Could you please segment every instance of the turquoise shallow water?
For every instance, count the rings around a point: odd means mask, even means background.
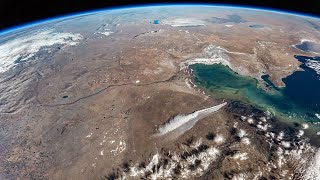
[[[239,75],[227,67],[219,64],[211,65],[196,64],[190,66],[194,71],[194,83],[203,89],[214,97],[225,98],[231,100],[237,100],[249,104],[266,111],[267,110],[276,116],[289,120],[301,122],[316,122],[320,121],[315,114],[320,114],[320,108],[319,104],[320,100],[320,85],[319,76],[314,70],[309,68],[303,64],[300,66],[306,71],[298,71],[283,79],[287,87],[282,88],[278,88],[274,86],[270,80],[268,80],[268,76],[264,76],[263,78],[270,86],[272,90],[268,92],[258,87],[258,81],[252,78]],[[297,60],[303,63],[311,57],[300,56],[296,56]],[[314,60],[320,60],[320,58],[311,58]]]

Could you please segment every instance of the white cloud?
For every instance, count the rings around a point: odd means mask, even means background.
[[[316,73],[320,75],[320,62],[315,60],[307,60],[305,64],[306,66],[316,71]]]
[[[178,166],[180,167],[180,174],[178,179],[182,178],[183,179],[190,179],[195,176],[199,176],[203,175],[209,167],[211,163],[213,163],[220,154],[220,150],[212,146],[207,149],[203,151],[198,154],[194,154],[190,156],[186,159],[182,159],[178,154],[180,153],[175,152],[171,153],[172,155],[170,158],[166,157],[167,162],[166,166],[162,163],[164,158],[158,153],[152,156],[149,162],[145,167],[141,167],[137,164],[130,166],[130,171],[127,173],[123,171],[123,178],[127,174],[134,179],[138,179],[144,176],[149,175],[148,179],[156,180],[157,179],[172,179],[175,175],[174,169]],[[195,165],[196,159],[200,162],[197,167],[193,170],[189,169],[190,165]],[[153,168],[157,166],[159,168]]]
[[[299,130],[297,134],[298,139],[299,138],[303,136],[304,135],[304,131],[303,130]]]
[[[31,34],[21,37],[15,38],[4,43],[0,44],[0,73],[4,72],[8,70],[16,65],[15,61],[19,60],[22,61],[27,61],[34,57],[41,48],[48,47],[53,45],[57,45],[72,46],[77,44],[82,37],[80,34],[75,34],[64,32],[56,32],[52,30],[43,31]]]
[[[223,136],[218,134],[214,139],[214,142],[218,144],[220,144],[224,142],[225,142],[225,138]]]
[[[266,131],[268,127],[268,124],[263,125],[259,124],[258,123],[257,128],[258,128],[264,131]]]
[[[309,124],[305,123],[303,123],[301,125],[303,130],[304,129],[308,129],[309,128]]]
[[[291,146],[290,142],[286,141],[282,141],[281,144],[282,146],[286,148],[290,148]]]
[[[246,136],[247,134],[245,130],[241,129],[240,128],[238,135],[238,137],[242,138]]]
[[[247,119],[247,121],[249,124],[253,124],[254,122],[254,121],[251,117]]]

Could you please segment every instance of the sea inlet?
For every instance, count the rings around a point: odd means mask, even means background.
[[[271,90],[267,91],[258,87],[258,81],[253,78],[239,75],[226,66],[220,64],[210,65],[198,64],[190,65],[190,68],[194,70],[194,77],[193,81],[195,84],[213,97],[239,101],[243,103],[249,104],[267,112],[269,112],[279,119],[284,119],[288,122],[295,123],[314,123],[320,121],[320,77],[315,70],[305,65],[308,60],[316,61],[320,61],[320,57],[295,56],[296,59],[302,63],[301,68],[305,71],[297,71],[282,80],[287,85],[283,88],[275,87],[268,78],[268,74],[262,77],[271,88]]]

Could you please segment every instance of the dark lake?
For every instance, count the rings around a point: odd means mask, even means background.
[[[296,48],[305,52],[313,52],[320,53],[320,44],[314,42],[308,41],[304,41],[300,44],[294,45],[295,48],[296,46]]]
[[[251,28],[263,28],[265,26],[257,24],[253,24],[248,26]]]

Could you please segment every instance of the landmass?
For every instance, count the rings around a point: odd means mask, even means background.
[[[78,18],[54,21],[30,30],[27,34],[2,35],[0,46],[0,83],[0,124],[1,128],[0,153],[0,179],[170,179],[284,179],[319,178],[319,157],[318,144],[308,140],[318,136],[314,133],[308,133],[308,128],[317,127],[313,124],[299,124],[289,125],[267,112],[245,103],[233,100],[226,100],[206,94],[192,82],[193,75],[189,65],[198,63],[207,64],[223,64],[238,74],[256,79],[262,87],[267,85],[261,76],[268,74],[271,82],[277,87],[285,87],[282,79],[301,69],[301,63],[294,58],[295,55],[317,56],[317,52],[305,52],[293,47],[304,39],[311,39],[319,43],[319,20],[310,18],[272,12],[234,8],[227,9],[218,8],[212,13],[212,7],[199,8],[173,7],[137,8],[103,12]],[[168,122],[178,124],[175,128],[167,129]],[[319,69],[311,60],[309,66]],[[185,119],[188,115],[194,117]]]

